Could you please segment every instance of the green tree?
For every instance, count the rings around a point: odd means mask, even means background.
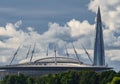
[[[17,84],[27,84],[26,81],[28,77],[23,74],[19,74],[17,77],[17,81],[16,79]]]
[[[79,84],[99,84],[99,76],[96,72],[88,70],[84,70],[80,72],[82,73],[79,81]]]
[[[78,71],[67,71],[69,72],[61,73],[60,77],[61,79],[60,78],[61,84],[78,84],[79,83],[78,79],[79,81]]]
[[[116,72],[112,70],[108,70],[110,71],[105,71],[100,74],[100,79],[99,77],[100,81],[99,79],[100,83],[101,84],[107,84],[107,83],[112,81],[113,78],[116,74]]]
[[[32,77],[28,77],[26,81],[27,84],[35,84],[35,82],[33,78]]]
[[[7,80],[6,79],[6,84],[15,84],[17,76],[13,75],[14,76],[9,76]]]
[[[111,80],[111,84],[120,84],[120,77],[114,77],[112,81]]]
[[[27,77],[22,74],[18,75],[20,76],[16,75],[11,75],[7,76],[9,75],[5,76],[6,77],[2,80],[4,81],[1,81],[1,84],[27,84],[26,81]]]
[[[120,77],[120,70],[118,73],[117,72],[115,76],[117,77]]]

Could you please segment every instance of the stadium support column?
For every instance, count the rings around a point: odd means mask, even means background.
[[[105,60],[104,47],[103,35],[102,26],[101,16],[100,11],[100,7],[98,7],[97,17],[96,30],[96,34],[94,48],[94,64],[92,65],[99,66],[105,66]]]

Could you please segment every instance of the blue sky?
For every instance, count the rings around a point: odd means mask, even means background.
[[[86,48],[90,54],[91,58],[93,58],[93,53],[95,34],[95,24],[96,20],[95,19],[98,6],[100,5],[103,25],[103,30],[105,47],[106,51],[105,50],[106,60],[106,64],[110,65],[110,66],[115,68],[115,70],[120,70],[119,66],[120,64],[120,18],[120,1],[118,0],[110,0],[112,1],[106,0],[33,0],[5,0],[3,1],[1,0],[0,5],[0,57],[1,61],[0,62],[2,64],[7,64],[11,63],[7,60],[11,60],[11,58],[18,47],[20,45],[22,46],[21,47],[13,63],[17,63],[22,60],[26,57],[26,53],[30,45],[31,45],[33,49],[33,46],[36,41],[36,48],[35,52],[34,57],[44,57],[46,52],[47,47],[49,47],[49,56],[54,55],[52,48],[52,47],[55,43],[57,46],[57,56],[65,56],[65,50],[64,46],[66,45],[71,56],[74,54],[72,47],[71,42],[73,42],[80,57],[80,58],[85,61],[83,62],[90,63],[81,46],[82,43]]]
[[[63,25],[70,20],[74,18],[78,20],[82,21],[86,19],[87,20],[91,23],[95,22],[94,21],[95,14],[87,10],[87,4],[91,1],[87,0],[81,0],[83,1],[77,0],[38,0],[34,1],[30,0],[20,0],[18,1],[14,0],[10,0],[12,1],[4,0],[6,1],[1,1],[0,6],[0,25],[2,25],[4,26],[6,22],[15,22],[21,19],[22,21],[23,19],[23,24],[21,28],[29,26],[33,27],[40,33],[42,33],[48,29],[48,23],[51,22],[56,22],[60,24],[61,25]]]

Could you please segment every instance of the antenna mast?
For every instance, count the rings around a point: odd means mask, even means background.
[[[31,46],[31,44],[27,53],[26,58],[27,59],[30,52]]]
[[[20,45],[14,54],[12,59],[9,65],[11,65],[13,61],[19,50],[21,45]]]
[[[48,56],[48,46],[47,49],[46,56]]]
[[[32,61],[33,55],[35,51],[36,42],[35,44],[34,42],[34,48],[33,46],[32,54],[30,60],[30,64]]]
[[[55,65],[57,65],[56,54],[56,43],[54,46],[55,58]]]
[[[81,45],[88,57],[91,63],[93,64],[93,63],[92,59],[91,59],[89,54],[83,45]]]
[[[69,57],[69,54],[66,46],[65,44],[66,56]]]
[[[77,52],[73,44],[72,42],[72,44],[73,48],[76,56],[80,64],[83,62],[80,62]]]

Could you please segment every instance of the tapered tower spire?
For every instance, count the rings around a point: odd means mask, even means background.
[[[101,15],[100,11],[100,7],[98,7],[97,17],[96,28],[96,34],[94,48],[94,65],[97,66],[104,66],[105,64],[105,60],[104,47],[103,35],[102,26]]]

